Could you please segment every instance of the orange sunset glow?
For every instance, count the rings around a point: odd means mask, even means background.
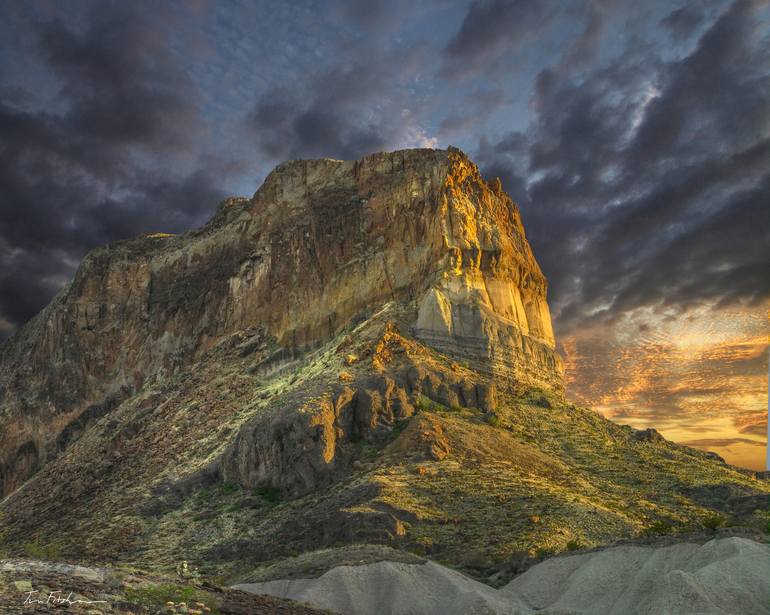
[[[767,439],[768,354],[770,347],[770,312],[753,309],[722,309],[706,306],[683,314],[639,309],[611,325],[589,329],[562,339],[568,395],[582,404],[590,405],[609,418],[639,428],[654,427],[666,437],[677,442],[717,453],[731,464],[764,471]]]

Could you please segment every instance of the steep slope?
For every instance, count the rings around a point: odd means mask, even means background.
[[[60,453],[84,426],[147,385],[186,370],[220,342],[239,331],[251,334],[253,345],[271,344],[277,358],[286,358],[330,340],[351,322],[390,300],[419,302],[416,336],[501,372],[512,372],[519,381],[560,387],[560,373],[546,300],[546,282],[527,244],[518,209],[500,189],[490,189],[473,164],[459,151],[413,150],[370,156],[359,161],[316,160],[287,162],[273,171],[253,198],[224,201],[214,219],[201,230],[179,237],[154,235],[97,249],[86,257],[72,283],[36,318],[0,350],[0,492],[8,494],[48,460]]]
[[[3,483],[7,496],[0,504],[0,548],[15,554],[124,562],[167,571],[188,559],[209,573],[234,578],[290,555],[337,545],[373,543],[427,554],[484,578],[506,561],[523,561],[579,545],[594,545],[645,532],[673,532],[726,521],[766,527],[769,485],[706,454],[607,421],[564,400],[545,296],[546,283],[527,244],[517,208],[496,184],[490,188],[467,157],[457,151],[414,150],[370,156],[358,162],[300,161],[278,166],[251,200],[228,200],[205,228],[181,237],[147,237],[102,248],[86,258],[71,286],[3,348],[0,362]]]

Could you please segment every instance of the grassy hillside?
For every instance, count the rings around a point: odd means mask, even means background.
[[[518,389],[515,383],[492,382],[489,376],[416,342],[409,335],[410,315],[387,309],[347,331],[327,345],[302,357],[277,358],[270,342],[257,346],[245,332],[216,348],[190,370],[155,382],[85,429],[76,441],[1,505],[0,547],[5,553],[46,558],[120,562],[160,571],[172,571],[185,559],[206,574],[232,581],[283,558],[323,548],[359,544],[383,545],[432,558],[479,576],[507,564],[638,536],[707,530],[732,525],[768,530],[770,483],[726,464],[706,453],[666,441],[653,432],[639,432],[610,422],[589,409],[576,407],[554,392]],[[224,468],[236,434],[257,433],[255,446],[290,447],[291,439],[270,441],[272,431],[284,426],[309,425],[296,441],[299,448],[320,440],[328,467],[304,490],[270,476],[250,482]],[[369,390],[373,376],[397,384],[408,398],[409,416],[382,419],[367,432],[343,427],[334,413],[341,391]],[[446,390],[463,385],[489,391],[484,409],[463,406]],[[429,374],[433,388],[409,389],[413,373]],[[334,442],[324,442],[323,422],[333,421]],[[303,460],[303,450],[287,451],[279,459]],[[307,470],[296,460],[298,476]]]

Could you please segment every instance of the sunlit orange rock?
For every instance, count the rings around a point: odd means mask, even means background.
[[[84,259],[73,281],[38,315],[0,349],[0,481],[4,495],[20,485],[36,469],[61,452],[77,432],[147,384],[184,370],[234,333],[252,328],[274,344],[276,353],[289,356],[328,341],[352,321],[367,316],[389,301],[413,308],[415,338],[502,379],[561,389],[561,362],[556,352],[546,297],[547,284],[527,242],[518,209],[498,183],[487,185],[474,164],[458,149],[441,150],[410,150],[372,155],[357,161],[319,160],[290,161],[276,167],[251,199],[233,198],[222,203],[213,219],[200,229],[178,236],[154,234],[97,248]]]

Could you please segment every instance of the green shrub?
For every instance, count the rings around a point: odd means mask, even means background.
[[[195,580],[199,578],[200,574],[197,567],[190,565],[187,560],[182,560],[177,566],[177,575],[181,578],[188,580]]]
[[[254,494],[260,497],[267,502],[274,505],[279,503],[281,500],[281,494],[280,490],[272,486],[264,486],[258,487],[254,490]]]
[[[204,488],[197,492],[194,497],[196,504],[205,504],[210,502],[212,498],[212,494],[210,490]]]
[[[377,455],[379,451],[376,447],[372,445],[367,443],[363,443],[360,448],[361,448],[361,453],[362,457],[369,460],[374,459]]]
[[[429,555],[433,552],[434,546],[433,538],[425,536],[426,537],[420,537],[415,540],[416,546],[414,550],[417,554],[422,555]]]
[[[540,559],[545,559],[553,555],[553,549],[546,547],[538,547],[535,552],[535,558]]]
[[[217,602],[211,594],[192,586],[179,586],[170,583],[126,588],[126,601],[151,609],[156,609],[163,606],[168,602],[178,603],[183,602],[189,603],[194,602],[201,602],[210,608],[213,613],[219,613]]]
[[[573,540],[568,541],[566,545],[566,549],[569,551],[574,551],[583,548],[583,544],[577,539],[573,539]]]
[[[416,402],[416,407],[417,411],[430,411],[434,408],[434,403],[430,399],[423,395],[419,395]]]
[[[234,493],[238,490],[237,485],[230,483],[225,483],[221,485],[220,490],[223,495],[229,495]]]
[[[709,530],[714,531],[725,524],[725,518],[718,514],[712,514],[704,518],[701,523],[705,528]]]
[[[46,543],[39,538],[41,537],[37,537],[33,540],[24,544],[23,549],[27,556],[35,559],[52,561],[61,558],[61,547],[58,543],[52,542]]]
[[[660,520],[655,521],[643,531],[644,534],[649,536],[660,535],[665,535],[673,533],[673,527],[670,523]]]
[[[488,424],[494,427],[498,428],[502,427],[503,423],[502,418],[497,414],[490,414],[487,420]]]

